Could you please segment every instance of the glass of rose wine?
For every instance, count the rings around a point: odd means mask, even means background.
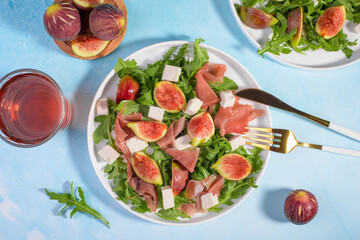
[[[20,147],[34,147],[44,143],[53,137],[60,129],[64,128],[69,124],[71,117],[71,106],[64,96],[61,90],[55,81],[48,75],[40,71],[32,69],[21,69],[12,72],[0,79],[0,138],[10,144]]]

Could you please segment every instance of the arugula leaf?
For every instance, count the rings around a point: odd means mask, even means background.
[[[96,117],[95,118],[94,122],[99,122],[100,124],[96,129],[93,134],[93,140],[95,144],[98,144],[102,139],[110,140],[111,145],[114,145],[114,142],[112,138],[110,133],[111,133],[113,125],[115,124],[115,117],[116,117],[114,109],[115,107],[115,103],[110,99],[108,100],[108,104],[109,114],[107,115],[100,115]]]
[[[194,59],[191,61],[184,64],[183,68],[189,79],[193,76],[194,76],[198,69],[200,69],[209,59],[208,53],[207,53],[206,49],[201,48],[200,45],[201,42],[204,42],[204,40],[200,38],[201,39],[195,39],[194,45]]]
[[[125,115],[129,115],[133,113],[138,113],[136,112],[142,113],[145,117],[148,113],[149,108],[148,107],[137,103],[131,100],[123,100],[116,106],[115,111],[120,112]]]
[[[117,73],[118,72],[123,69],[126,68],[137,68],[137,64],[136,60],[133,60],[135,59],[125,61],[120,58],[119,57],[118,61],[114,67],[114,69]]]
[[[238,89],[238,85],[232,80],[224,76],[224,78],[223,83],[222,83],[219,85],[211,85],[211,88],[217,93],[221,91],[230,90],[236,90]]]
[[[59,216],[69,207],[71,206],[75,206],[70,215],[70,219],[77,211],[85,212],[90,214],[96,218],[102,221],[106,224],[108,228],[110,228],[109,223],[105,218],[101,216],[101,214],[92,208],[85,202],[85,198],[83,190],[79,187],[74,191],[79,193],[80,200],[78,200],[74,193],[73,188],[73,182],[71,182],[71,194],[67,193],[61,194],[48,191],[45,187],[45,190],[47,194],[50,198],[52,200],[56,200],[60,203],[66,204],[59,212]]]

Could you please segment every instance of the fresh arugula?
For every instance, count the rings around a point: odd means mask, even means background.
[[[284,54],[288,54],[293,50],[302,54],[306,51],[314,51],[318,49],[323,49],[330,52],[337,51],[342,51],[348,59],[350,58],[353,52],[350,47],[357,44],[357,40],[353,41],[350,41],[342,30],[334,37],[330,39],[325,39],[316,33],[315,28],[316,21],[321,14],[323,14],[324,10],[330,7],[344,5],[346,8],[347,19],[356,23],[360,23],[360,2],[357,0],[318,0],[318,4],[315,6],[313,0],[287,0],[283,1],[269,0],[242,0],[243,5],[253,7],[258,4],[262,10],[275,16],[279,21],[278,23],[272,26],[273,33],[271,39],[268,38],[265,46],[257,51],[263,58],[266,51],[277,55]],[[304,10],[304,34],[300,41],[299,45],[295,48],[290,45],[289,41],[296,33],[296,29],[294,29],[289,33],[286,31],[288,27],[286,17],[290,11],[301,6]],[[239,13],[240,5],[235,4],[235,7]]]
[[[56,200],[60,203],[66,204],[59,212],[59,217],[69,206],[74,206],[74,207],[70,214],[70,219],[77,211],[88,213],[98,219],[104,222],[108,228],[110,228],[109,223],[101,214],[94,209],[92,208],[86,203],[84,193],[80,186],[74,192],[73,187],[73,182],[71,182],[71,193],[64,193],[62,194],[48,191],[45,187],[45,190],[47,194],[50,198],[52,200]],[[80,200],[78,200],[76,196],[75,197],[76,192],[77,191],[80,198]]]
[[[98,116],[96,119],[100,124],[94,133],[94,142],[97,143],[104,139],[109,139],[108,144],[111,144],[111,137],[110,133],[113,128],[116,114],[120,112],[126,115],[139,112],[143,114],[143,119],[148,120],[147,116],[148,112],[149,106],[155,105],[152,94],[156,83],[161,80],[163,70],[166,64],[182,67],[183,70],[179,80],[176,84],[184,93],[187,101],[196,96],[194,89],[196,83],[195,74],[209,59],[207,51],[199,45],[203,39],[195,39],[192,57],[194,58],[190,58],[187,44],[177,47],[170,48],[163,56],[160,60],[148,65],[146,69],[141,69],[137,64],[135,60],[119,60],[114,68],[120,77],[126,74],[130,74],[139,82],[140,88],[140,97],[134,101],[128,100],[122,101],[117,105],[110,100],[108,104],[109,110],[109,116]],[[211,166],[219,158],[225,154],[233,152],[239,153],[248,159],[252,165],[254,175],[260,171],[263,163],[259,154],[262,150],[256,148],[249,154],[242,146],[232,152],[231,146],[228,140],[233,136],[229,135],[221,138],[218,128],[215,135],[207,142],[199,146],[200,150],[199,157],[194,172],[190,175],[190,179],[201,180],[216,172]],[[127,163],[121,158],[118,159],[105,167],[104,173],[108,174],[108,179],[113,181],[113,190],[117,195],[119,200],[127,204],[131,204],[134,210],[142,213],[150,212],[145,201],[129,184],[127,180]],[[229,204],[234,199],[245,193],[249,187],[256,187],[253,178],[248,178],[239,182],[226,181],[224,189],[220,195],[219,200],[222,204]],[[171,184],[172,170],[172,157],[163,150],[155,143],[148,143],[154,152],[148,155],[156,161],[160,169],[164,183],[167,186]],[[156,213],[159,217],[171,220],[178,221],[178,218],[187,218],[186,214],[177,209],[184,203],[189,203],[190,200],[185,198],[183,191],[182,193],[174,198],[175,202],[175,207],[167,210],[161,209]],[[224,76],[224,82],[220,84],[215,84],[210,87],[218,94],[220,91],[229,90],[236,90],[238,87],[234,81]],[[163,118],[163,122],[169,126],[173,121],[185,116],[187,120],[191,117],[182,112],[174,113],[165,112]],[[157,186],[157,190],[160,204],[160,208],[162,208],[162,203],[161,186]],[[215,207],[210,211],[219,211],[221,208]],[[215,109],[215,115],[219,108],[219,104]]]

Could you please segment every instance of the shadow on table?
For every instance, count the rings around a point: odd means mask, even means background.
[[[74,164],[86,184],[86,187],[96,194],[105,205],[109,206],[122,214],[135,219],[138,221],[140,219],[131,214],[114,201],[110,195],[107,192],[98,179],[88,156],[87,139],[86,131],[87,129],[87,120],[91,104],[94,96],[98,88],[103,80],[111,70],[119,57],[123,58],[137,50],[152,44],[172,40],[188,40],[183,36],[170,36],[162,38],[156,38],[121,44],[117,50],[105,57],[99,59],[88,61],[90,70],[84,77],[74,94],[72,98],[73,112],[73,117],[71,125],[67,130],[69,147]]]
[[[227,28],[235,37],[235,38],[239,40],[235,46],[234,47],[238,49],[244,47],[249,49],[253,49],[255,51],[257,50],[244,35],[237,24],[232,13],[232,11],[228,1],[218,0],[213,0],[213,3],[218,12],[217,12],[220,18],[224,23],[224,24]]]
[[[277,221],[278,222],[288,222],[284,214],[284,204],[285,200],[288,195],[292,190],[288,188],[279,188],[281,189],[270,190],[265,193],[265,196],[263,200],[263,208],[266,215],[273,220]]]

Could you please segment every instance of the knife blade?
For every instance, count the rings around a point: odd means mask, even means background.
[[[313,121],[346,136],[354,139],[360,142],[360,133],[329,121],[301,111],[287,104],[281,100],[270,94],[262,90],[253,88],[247,88],[249,89],[244,89],[236,93],[237,96],[253,101],[270,106],[286,111],[296,114]]]

